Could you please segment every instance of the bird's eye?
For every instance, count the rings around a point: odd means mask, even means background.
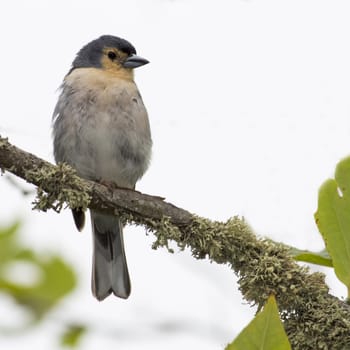
[[[109,56],[107,57],[113,61],[115,59],[116,59],[117,56],[115,52],[111,51],[109,51],[107,55]]]

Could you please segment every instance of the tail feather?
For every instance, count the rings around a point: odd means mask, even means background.
[[[93,235],[93,256],[92,279],[92,290],[93,294],[98,300],[102,300],[112,293],[117,296],[123,298],[128,298],[131,292],[131,288],[124,247],[122,227],[118,218],[114,216],[106,215],[91,211],[91,216]]]
[[[85,214],[82,208],[75,208],[77,209],[72,209],[72,212],[75,224],[78,231],[82,231],[83,227],[84,229],[85,221]]]

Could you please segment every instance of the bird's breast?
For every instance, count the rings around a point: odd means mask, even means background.
[[[66,150],[58,153],[65,153],[67,162],[77,169],[81,176],[95,180],[111,181],[122,187],[133,187],[146,170],[149,164],[152,144],[148,117],[141,97],[134,82],[99,75],[73,71],[66,79],[57,107],[57,116],[54,125],[54,138],[59,133],[63,133],[62,129],[66,129]]]

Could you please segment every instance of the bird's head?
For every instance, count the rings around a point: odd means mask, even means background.
[[[72,70],[79,68],[96,68],[105,70],[112,74],[128,76],[132,77],[132,71],[133,69],[149,63],[149,61],[141,57],[136,55],[136,51],[133,45],[127,41],[121,38],[109,35],[103,35],[84,46],[78,53],[72,65]]]

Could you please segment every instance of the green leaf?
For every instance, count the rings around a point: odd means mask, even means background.
[[[291,350],[290,344],[282,324],[280,320],[277,305],[274,296],[270,296],[263,310],[257,314],[253,320],[243,330],[233,342],[226,347],[226,350]]]
[[[43,257],[32,255],[32,257],[25,260],[26,262],[31,263],[39,269],[41,278],[37,281],[33,281],[32,285],[21,285],[5,278],[0,278],[0,289],[7,292],[9,294],[15,299],[17,303],[29,309],[37,320],[39,319],[54,306],[58,303],[58,301],[75,287],[76,281],[75,275],[71,268],[58,256]]]
[[[13,257],[19,250],[17,239],[17,234],[20,227],[20,223],[19,222],[15,222],[15,223],[11,225],[8,227],[1,227],[0,230],[0,270],[3,263],[13,258]]]
[[[350,156],[337,164],[335,175],[335,179],[329,179],[320,187],[318,199],[318,208],[315,217],[316,223],[321,234],[325,242],[326,248],[332,258],[334,268],[337,276],[348,288],[348,297],[350,294]]]
[[[325,249],[319,252],[313,252],[306,250],[300,250],[296,248],[292,247],[290,251],[292,255],[295,260],[319,265],[329,267],[333,267],[333,263],[331,258],[327,250]]]
[[[73,324],[68,326],[68,327],[62,335],[61,338],[61,345],[67,347],[73,348],[78,346],[80,341],[82,337],[85,333],[86,331],[86,327],[77,324]]]
[[[55,255],[39,254],[21,245],[18,239],[18,232],[19,224],[17,223],[6,229],[0,229],[0,291],[6,293],[15,299],[17,303],[28,309],[32,313],[34,320],[38,320],[67,294],[73,290],[76,284],[76,277],[72,268],[60,257]],[[21,283],[12,278],[7,271],[11,271],[11,266],[19,262],[29,265],[38,271],[38,278],[34,278],[26,283]]]

